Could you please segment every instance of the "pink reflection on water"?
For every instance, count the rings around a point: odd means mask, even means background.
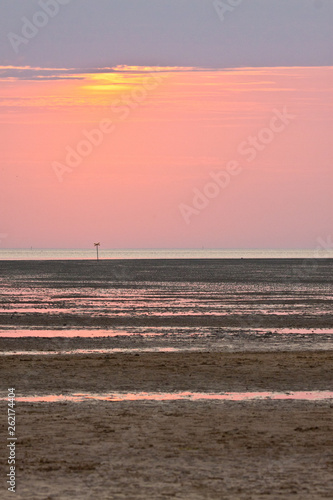
[[[176,392],[172,393],[159,393],[143,392],[102,394],[82,393],[76,393],[68,395],[47,395],[20,397],[16,397],[16,402],[41,403],[48,402],[48,403],[71,402],[96,401],[108,401],[112,402],[133,401],[174,401],[178,400],[195,401],[205,400],[226,401],[240,401],[263,400],[297,400],[316,401],[329,400],[333,399],[333,391],[291,391],[289,392],[237,392],[215,393]],[[7,400],[3,396],[0,400]]]
[[[69,329],[65,327],[62,329],[6,329],[0,330],[0,338],[11,338],[30,337],[47,338],[62,337],[66,338],[81,337],[87,338],[110,337],[115,337],[119,336],[128,337],[134,336],[155,337],[166,335],[173,335],[181,330],[176,327],[145,327],[134,330],[130,329],[117,330],[111,329]],[[248,329],[257,334],[267,333],[287,335],[290,334],[312,334],[333,335],[333,328],[250,328]],[[212,332],[212,328],[201,327],[199,328],[194,327],[186,328],[182,328],[182,335],[194,337],[199,336],[209,336]],[[234,333],[240,330],[234,327],[223,327],[220,332]]]
[[[68,338],[77,337],[84,337],[88,338],[105,337],[127,336],[140,335],[145,335],[145,334],[144,332],[132,332],[124,330],[95,330],[69,329],[60,330],[18,330],[0,330],[0,337],[14,338],[21,337],[41,337],[45,338],[64,337]],[[159,332],[150,332],[146,334],[147,335],[152,336],[157,336],[162,334]]]
[[[275,329],[269,328],[252,328],[257,332],[271,333],[286,334],[333,334],[333,328],[273,328]]]
[[[144,348],[120,348],[98,349],[81,349],[65,350],[57,351],[53,350],[47,351],[8,351],[0,352],[0,356],[9,356],[13,355],[17,356],[26,355],[65,355],[72,354],[70,355],[79,354],[101,354],[124,353],[134,353],[157,352],[182,352],[186,351],[205,352],[210,352],[206,350],[199,347],[146,347]]]
[[[26,313],[39,313],[56,314],[63,313],[64,309],[63,308],[47,307],[39,306],[41,307],[18,307],[16,306],[12,308],[6,307],[8,308],[0,308],[0,313],[13,313],[17,314]],[[72,314],[76,312],[76,309],[72,308],[66,308],[66,314]]]

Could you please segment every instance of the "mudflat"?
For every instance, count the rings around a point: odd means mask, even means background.
[[[181,352],[92,354],[26,355],[8,355],[0,357],[0,368],[3,387],[16,387],[17,395],[50,394],[63,394],[82,391],[95,392],[130,391],[197,391],[201,392],[246,391],[283,391],[332,390],[333,374],[333,351],[289,352],[214,353],[208,352]]]
[[[257,401],[95,401],[52,403],[17,403],[17,499],[37,500],[77,498],[88,499],[160,499],[169,498],[192,499],[308,499],[333,498],[333,409],[331,401]],[[3,387],[16,387],[17,396],[40,394],[69,394],[74,392],[155,391],[165,392],[184,391],[243,391],[330,390],[332,385],[333,352],[234,353],[161,353],[37,356],[29,355],[0,357]],[[1,429],[1,443],[6,442],[7,430],[3,422]],[[6,465],[1,462],[1,474],[5,479]],[[3,492],[2,499],[12,498],[14,494]],[[6,405],[4,400],[1,405],[4,410]]]
[[[0,262],[0,296],[2,301],[0,349],[2,353],[20,351],[26,353],[0,355],[1,395],[6,398],[6,388],[15,387],[17,397],[64,395],[76,393],[110,394],[118,392],[155,392],[159,393],[192,392],[331,391],[333,378],[332,324],[332,278],[333,260],[276,259],[197,260],[64,261]],[[246,500],[281,499],[313,500],[333,497],[333,437],[332,400],[168,401],[138,400],[131,401],[23,402],[18,399],[16,407],[17,427],[17,500],[111,499],[156,500],[171,498],[187,500],[218,499]],[[7,421],[2,417],[0,431],[4,459],[0,464],[2,482],[1,499],[12,499],[14,494],[6,491],[6,463]],[[81,349],[96,349],[95,354],[67,352]],[[177,352],[146,352],[150,349],[181,349]],[[7,402],[1,400],[1,415],[7,416]],[[33,355],[33,351],[55,351],[59,354]],[[24,330],[28,335],[15,334],[15,330]],[[125,352],[106,352],[116,348]],[[286,328],[285,333],[273,329]]]
[[[158,259],[149,260],[61,261],[0,261],[0,296],[2,303],[0,314],[0,326],[4,329],[90,329],[163,328],[196,328],[216,329],[230,327],[247,331],[253,328],[333,328],[332,304],[332,283],[333,259]]]

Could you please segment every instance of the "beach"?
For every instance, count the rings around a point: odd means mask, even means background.
[[[325,0],[72,0],[0,0],[0,22],[3,28],[0,74],[1,85],[0,324],[0,500],[333,500],[333,231],[332,227],[333,1]]]
[[[311,499],[332,498],[332,472],[333,464],[331,435],[332,431],[331,408],[326,404],[288,402],[237,403],[218,405],[211,402],[193,403],[180,402],[160,403],[129,402],[116,404],[102,403],[35,405],[25,404],[20,410],[20,440],[18,451],[19,466],[17,473],[18,490],[16,497],[22,499],[60,499],[64,498],[101,499],[159,499],[170,498],[193,499],[277,499]],[[2,499],[12,498],[12,494],[2,493]]]
[[[299,499],[330,498],[333,492],[332,401],[273,401],[265,400],[243,401],[125,401],[119,402],[97,401],[50,403],[17,403],[18,435],[17,498],[36,499],[91,498],[110,499],[145,498],[220,499],[295,498]],[[23,395],[50,394],[135,392],[222,391],[256,391],[325,390],[332,379],[333,352],[289,353],[280,352],[271,354],[163,353],[36,357],[32,356],[1,358],[1,370],[4,386],[15,384]],[[12,498],[9,493],[1,498]]]
[[[0,366],[3,399],[9,386],[16,389],[17,446],[17,498],[30,500],[91,499],[264,499],[317,499],[333,497],[333,395],[320,400],[321,391],[332,391],[333,369],[331,259],[320,262],[310,273],[299,275],[305,261],[238,262],[214,261],[101,262],[97,264],[88,262],[0,263],[3,306],[1,311]],[[7,441],[7,426],[1,425],[1,443]],[[5,478],[8,464],[1,462],[1,475]],[[1,498],[12,498],[13,494],[2,489]],[[0,403],[4,413],[7,403],[4,398]]]
[[[333,351],[309,352],[241,353],[173,352],[95,354],[55,355],[43,355],[0,356],[0,362],[3,387],[16,386],[22,395],[45,394],[59,394],[84,391],[96,393],[118,391],[172,392],[177,391],[221,392],[226,391],[251,391],[332,390],[333,370]]]

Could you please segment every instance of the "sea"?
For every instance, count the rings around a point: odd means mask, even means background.
[[[310,259],[321,258],[333,258],[333,246],[323,242],[313,249],[203,249],[105,249],[99,246],[99,258],[104,259],[204,259],[217,258],[224,259],[255,258],[273,258],[277,259],[292,258]],[[86,249],[39,249],[35,248],[19,249],[12,249],[0,248],[0,260],[74,260],[95,259],[97,255],[96,248]]]

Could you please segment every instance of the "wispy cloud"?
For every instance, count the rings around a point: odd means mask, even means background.
[[[172,72],[213,71],[217,71],[216,69],[187,67],[160,67],[138,66],[130,66],[120,65],[115,67],[110,67],[64,68],[46,68],[27,66],[0,66],[0,79],[31,80],[50,80],[73,79],[85,79],[88,75],[97,74],[104,74],[121,73],[132,74],[156,72]]]

